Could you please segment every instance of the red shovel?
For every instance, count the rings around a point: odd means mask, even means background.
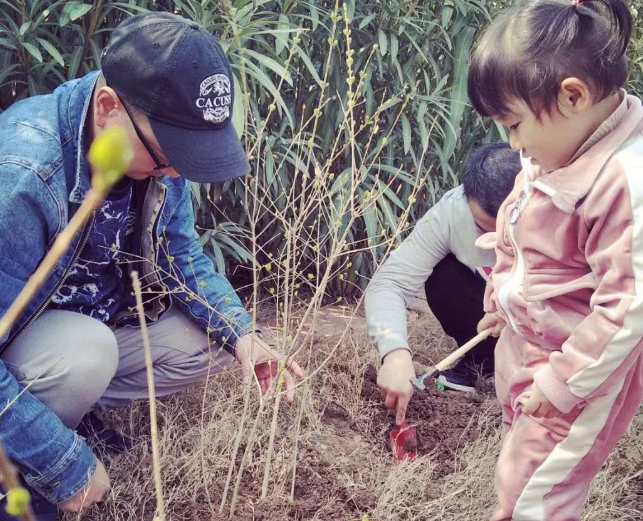
[[[390,434],[391,445],[395,461],[400,461],[404,460],[413,461],[417,456],[417,450],[418,446],[416,428],[405,423],[404,423],[394,429]]]
[[[395,461],[407,460],[412,461],[417,457],[417,450],[418,446],[416,428],[404,423],[394,429],[390,434],[391,445]],[[448,356],[442,361],[435,366],[426,370],[424,374],[412,380],[412,384],[419,390],[425,390],[424,380],[437,374],[449,368],[466,353],[490,335],[491,330],[489,329],[482,332]]]

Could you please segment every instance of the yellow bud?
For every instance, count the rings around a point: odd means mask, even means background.
[[[14,487],[8,491],[7,496],[6,512],[13,516],[20,516],[25,513],[30,502],[30,494],[24,487]]]
[[[100,191],[107,190],[117,183],[128,168],[133,158],[133,152],[129,140],[125,131],[119,127],[111,127],[104,131],[93,141],[88,154],[88,160],[95,170],[95,174],[92,179],[93,188]]]

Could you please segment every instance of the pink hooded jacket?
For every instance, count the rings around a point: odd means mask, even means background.
[[[625,96],[619,108],[587,141],[567,166],[547,174],[537,167],[525,164],[512,192],[500,209],[496,233],[483,236],[478,241],[479,247],[495,247],[497,260],[485,298],[485,311],[499,313],[511,328],[532,344],[550,352],[549,359],[535,374],[534,380],[555,407],[564,412],[604,394],[628,372],[643,349],[643,109],[640,99],[633,96]],[[525,363],[529,363],[529,348],[525,347]]]

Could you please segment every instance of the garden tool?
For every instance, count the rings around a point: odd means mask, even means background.
[[[474,347],[487,338],[491,333],[491,329],[488,329],[481,332],[468,342],[459,348],[433,367],[427,368],[423,374],[411,380],[412,385],[417,389],[421,391],[424,391],[426,387],[424,382],[427,378],[436,376],[441,372],[446,370],[453,366],[458,360]]]
[[[391,445],[393,452],[394,460],[397,461],[407,460],[412,461],[417,457],[417,448],[418,446],[416,428],[405,423],[403,423],[394,429],[390,434]]]
[[[418,445],[416,427],[403,423],[394,429],[390,434],[391,445],[395,461],[407,460],[412,461],[417,457],[417,449]],[[419,390],[423,391],[426,387],[424,382],[428,377],[432,377],[449,368],[453,365],[463,356],[491,334],[491,329],[487,329],[477,335],[463,346],[459,348],[433,367],[427,369],[422,375],[411,380],[412,385]]]

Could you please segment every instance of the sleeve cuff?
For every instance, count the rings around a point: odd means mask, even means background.
[[[558,378],[549,364],[548,366],[538,371],[534,375],[534,381],[549,400],[557,409],[564,413],[568,413],[577,405],[585,400],[576,396],[569,390],[569,386]]]
[[[497,239],[497,232],[487,232],[477,238],[475,242],[475,246],[483,250],[494,250],[496,245]]]
[[[46,473],[36,476],[27,474],[24,476],[27,483],[40,493],[45,499],[52,503],[57,504],[71,498],[86,486],[94,475],[97,465],[97,459],[84,441],[78,434],[74,433],[74,440],[72,446],[63,459]]]
[[[410,351],[407,341],[402,335],[391,332],[387,333],[385,331],[375,343],[377,349],[380,357],[380,361],[382,361],[386,355],[393,351],[400,349],[405,349]]]

